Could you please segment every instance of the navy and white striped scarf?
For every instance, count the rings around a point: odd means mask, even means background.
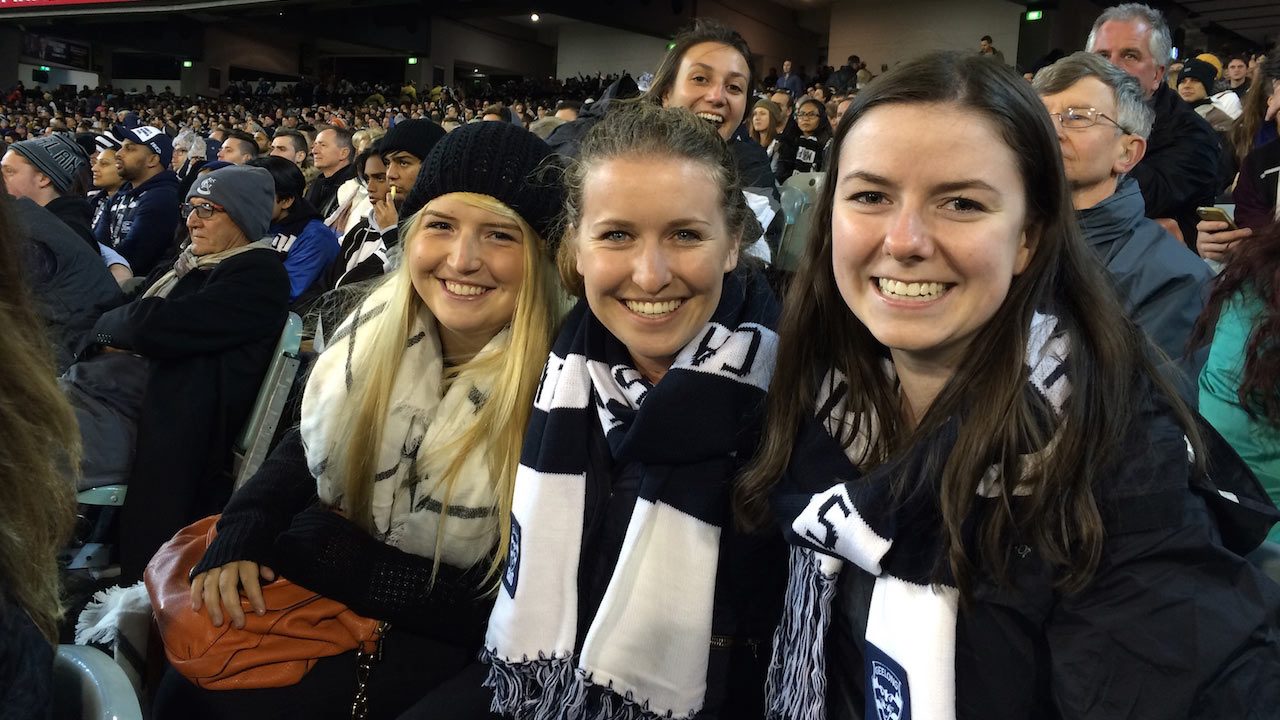
[[[955,443],[960,420],[952,417],[917,446],[863,476],[854,465],[871,442],[877,424],[846,412],[847,382],[836,372],[825,377],[816,401],[817,415],[801,429],[786,476],[773,497],[774,508],[792,549],[786,601],[766,686],[769,719],[814,720],[824,719],[827,675],[825,643],[839,574],[847,562],[875,577],[866,628],[863,676],[867,720],[955,719],[955,640],[958,594],[951,577],[936,575],[947,566],[941,557],[943,524],[936,500],[937,475]],[[1038,314],[1033,318],[1026,357],[1029,374],[1027,390],[1041,398],[1047,413],[1060,414],[1070,390],[1066,369],[1068,337],[1058,329],[1056,317]],[[999,497],[999,468],[992,465],[977,489],[982,497]],[[842,428],[857,428],[859,433],[847,450],[834,440]],[[1020,456],[1022,467],[1037,460],[1038,452]],[[895,487],[904,485],[913,489],[901,498]],[[1014,486],[1012,496],[1027,495],[1027,488]]]
[[[776,301],[761,277],[742,278],[726,274],[722,298],[711,320],[677,355],[671,368],[656,385],[644,380],[624,347],[581,302],[568,317],[544,370],[518,470],[512,508],[510,555],[486,637],[486,660],[492,664],[486,685],[494,689],[493,711],[523,719],[691,718],[704,704],[722,526],[727,522],[731,481],[740,462],[751,454],[776,356]],[[582,638],[578,636],[580,575],[593,572],[592,547],[583,543],[589,450],[595,422],[602,428],[614,461],[643,467],[637,499],[609,585]]]

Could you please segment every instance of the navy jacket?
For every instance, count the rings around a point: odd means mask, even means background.
[[[107,244],[125,257],[129,262],[135,275],[145,277],[170,250],[174,243],[179,217],[178,177],[171,170],[165,170],[137,187],[127,182],[111,201],[111,207],[98,222],[107,222]]]
[[[1196,207],[1213,205],[1219,177],[1219,138],[1210,125],[1172,90],[1162,82],[1151,100],[1156,117],[1148,142],[1146,154],[1130,174],[1139,184],[1146,206],[1146,216],[1153,219],[1170,218],[1176,220],[1186,243],[1195,246]]]

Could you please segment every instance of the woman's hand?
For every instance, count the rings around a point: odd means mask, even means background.
[[[1252,235],[1252,231],[1249,227],[1230,231],[1226,222],[1204,220],[1197,223],[1196,249],[1199,255],[1206,259],[1222,262],[1227,252],[1239,241]]]
[[[237,561],[209,570],[196,576],[191,582],[191,596],[192,610],[198,612],[204,605],[214,627],[222,627],[224,610],[231,620],[234,627],[240,629],[244,628],[244,615],[240,602],[241,586],[252,607],[259,616],[265,614],[265,603],[263,599],[259,578],[269,582],[277,577],[271,568],[249,561]]]

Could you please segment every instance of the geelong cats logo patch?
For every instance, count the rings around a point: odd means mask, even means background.
[[[866,645],[866,695],[865,718],[879,720],[910,720],[911,716],[909,687],[906,673],[900,665],[869,641]]]
[[[503,584],[509,595],[514,598],[518,582],[520,565],[521,527],[514,515],[512,515],[507,563],[502,579]]]

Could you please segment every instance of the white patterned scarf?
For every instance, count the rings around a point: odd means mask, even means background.
[[[467,569],[490,556],[498,540],[495,483],[487,464],[489,445],[483,442],[464,460],[450,494],[441,479],[457,453],[456,443],[474,424],[493,384],[493,378],[466,371],[447,383],[435,320],[424,306],[415,317],[394,382],[376,465],[371,507],[374,536],[386,543],[418,556],[434,557],[443,506],[448,503],[439,561]],[[319,498],[330,506],[343,508],[344,479],[328,467],[328,458],[339,438],[334,437],[338,420],[354,412],[347,395],[367,361],[369,323],[380,315],[385,305],[365,302],[340,326],[312,369],[303,398],[300,428],[309,467],[316,480]],[[509,330],[503,330],[487,344],[480,354],[505,351],[509,341]]]
[[[494,689],[493,711],[521,719],[541,720],[691,718],[704,706],[723,523],[728,522],[729,492],[737,466],[752,452],[776,354],[776,302],[762,279],[728,275],[719,307],[657,384],[649,384],[636,369],[626,349],[581,302],[569,315],[545,367],[519,466],[513,503],[510,553],[486,639],[486,659],[492,666],[485,684]],[[607,499],[587,508],[591,437],[602,430],[614,462],[642,466],[638,495],[619,555],[598,609],[580,608],[579,581],[592,582],[597,564],[591,539],[585,536],[584,515],[606,512]],[[578,635],[580,615],[584,616],[585,636]]]
[[[863,674],[867,720],[955,719],[955,653],[958,592],[953,583],[935,576],[941,545],[941,521],[931,497],[937,467],[931,461],[954,445],[958,423],[952,418],[917,447],[861,476],[855,467],[878,424],[848,413],[845,403],[850,387],[838,372],[824,378],[816,404],[816,417],[802,428],[785,478],[773,498],[774,509],[793,548],[784,615],[777,632],[766,690],[769,718],[820,720],[826,716],[826,639],[839,574],[848,562],[875,578],[866,626]],[[1068,339],[1052,315],[1033,316],[1025,359],[1029,371],[1028,390],[1038,395],[1053,414],[1059,416],[1070,391],[1066,369]],[[983,497],[998,497],[999,468],[992,465],[977,491]],[[842,449],[834,439],[843,427],[861,429],[848,449]],[[901,477],[918,490],[901,499],[893,488]],[[1039,452],[1021,456],[1022,467],[1037,460]],[[801,488],[815,485],[830,487],[816,494]],[[1026,494],[1026,488],[1014,487],[1013,496]]]

